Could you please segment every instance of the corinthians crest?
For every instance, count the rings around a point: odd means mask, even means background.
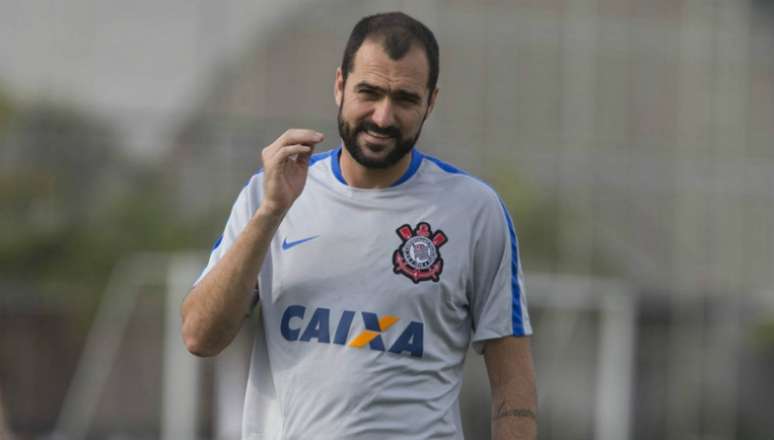
[[[430,225],[425,222],[420,222],[414,230],[407,223],[395,230],[403,242],[393,254],[394,273],[403,274],[417,284],[421,281],[431,280],[438,283],[443,267],[443,262],[438,249],[448,241],[447,237],[441,229],[433,232]]]

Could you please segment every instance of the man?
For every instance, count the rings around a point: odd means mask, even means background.
[[[182,306],[184,340],[191,353],[213,357],[230,343],[256,300],[262,323],[254,345],[244,413],[243,436],[248,439],[462,439],[458,401],[465,353],[469,344],[484,354],[492,391],[493,439],[534,439],[536,435],[534,376],[528,338],[531,331],[522,284],[515,233],[509,215],[493,189],[454,168],[413,148],[438,96],[438,45],[432,33],[421,23],[400,12],[365,17],[353,29],[334,83],[342,148],[312,156],[313,147],[324,139],[322,134],[308,129],[290,129],[262,151],[263,171],[254,176],[239,195],[221,238],[203,273]]]

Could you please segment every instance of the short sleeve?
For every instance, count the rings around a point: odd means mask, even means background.
[[[502,202],[495,196],[494,201],[485,206],[475,228],[478,236],[474,243],[473,258],[473,285],[470,299],[473,329],[472,344],[477,353],[483,353],[483,344],[485,340],[509,336],[524,336],[533,334],[528,313],[516,233],[510,214]]]
[[[234,203],[222,234],[216,241],[211,252],[208,262],[201,274],[194,283],[194,287],[220,260],[231,247],[254,214],[260,204],[262,185],[261,172],[252,177],[241,191]]]

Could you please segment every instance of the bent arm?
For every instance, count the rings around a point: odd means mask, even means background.
[[[534,367],[528,337],[509,336],[502,338],[490,340],[485,343],[484,353],[492,394],[492,440],[535,440],[537,436],[537,402]]]
[[[183,340],[188,350],[198,356],[215,356],[231,343],[238,332],[242,322],[249,314],[252,291],[255,285],[258,273],[266,255],[272,238],[282,219],[282,215],[259,209],[251,219],[232,246],[223,257],[191,291],[185,299],[181,308],[183,322],[182,327]]]
[[[234,338],[238,332],[242,322],[248,314],[251,300],[250,293],[256,282],[258,273],[262,265],[272,239],[287,211],[302,191],[307,177],[309,160],[314,144],[321,142],[324,137],[321,133],[304,129],[290,129],[261,151],[264,166],[263,181],[264,194],[260,205],[241,229],[235,241],[222,257],[188,294],[181,307],[183,340],[188,350],[197,356],[214,356],[221,352]]]

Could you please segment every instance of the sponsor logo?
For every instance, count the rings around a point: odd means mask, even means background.
[[[397,325],[400,320],[398,316],[386,315],[379,316],[375,313],[363,311],[358,313],[354,311],[345,310],[339,315],[335,316],[336,322],[331,321],[332,315],[330,309],[320,307],[307,314],[307,307],[300,305],[290,305],[284,311],[280,324],[281,335],[288,341],[308,342],[315,340],[320,343],[333,344],[360,349],[368,348],[378,351],[387,351],[391,353],[409,355],[413,357],[423,357],[423,333],[424,327],[422,322],[412,321],[403,326]],[[359,313],[365,329],[350,339],[349,334],[353,322]],[[388,330],[401,328],[400,332],[394,330],[387,335]],[[388,342],[389,348],[384,344]]]
[[[394,272],[406,276],[416,284],[422,281],[431,280],[438,283],[443,269],[443,260],[438,249],[449,240],[444,232],[440,230],[433,232],[430,225],[425,222],[420,222],[414,230],[407,224],[401,226],[396,231],[402,242],[393,255]]]
[[[282,250],[285,251],[290,249],[296,246],[314,239],[319,237],[319,235],[317,236],[313,236],[302,239],[296,241],[292,241],[288,242],[286,237],[283,241],[282,244]]]

